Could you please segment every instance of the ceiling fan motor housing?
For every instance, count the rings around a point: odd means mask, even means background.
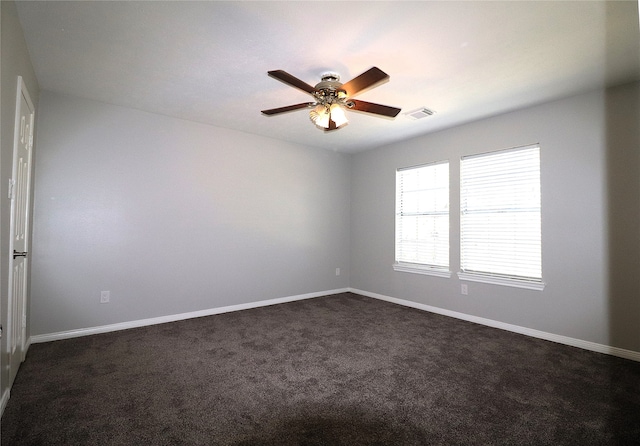
[[[326,72],[321,75],[321,82],[315,85],[315,91],[314,96],[317,100],[319,104],[330,105],[333,103],[340,103],[346,96],[346,92],[341,88],[343,84],[339,82],[340,76],[334,72]]]

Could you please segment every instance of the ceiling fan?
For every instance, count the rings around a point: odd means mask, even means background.
[[[394,107],[353,99],[354,96],[389,79],[389,76],[377,67],[373,67],[344,84],[339,82],[340,78],[338,74],[330,72],[322,74],[321,81],[313,87],[292,75],[282,70],[269,71],[268,75],[286,84],[310,94],[314,97],[315,102],[308,102],[261,111],[266,115],[273,115],[311,107],[310,118],[316,126],[327,131],[338,129],[348,122],[344,110],[354,110],[389,117],[397,116],[401,109]]]

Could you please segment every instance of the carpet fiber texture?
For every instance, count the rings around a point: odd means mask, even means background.
[[[33,345],[18,375],[2,420],[2,445],[228,445],[233,446],[376,445],[640,445],[640,363],[557,344],[352,294],[348,293],[93,336]]]

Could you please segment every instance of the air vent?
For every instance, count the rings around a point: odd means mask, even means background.
[[[410,118],[415,120],[427,117],[432,115],[436,112],[425,107],[421,107],[417,109],[409,112],[406,112],[405,115]]]

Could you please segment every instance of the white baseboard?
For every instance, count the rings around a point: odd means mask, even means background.
[[[26,341],[23,347],[23,351],[22,355],[21,360],[23,363],[26,358],[27,353],[31,345],[32,341],[31,336],[27,337]]]
[[[546,332],[453,311],[353,288],[343,288],[332,290],[305,294],[210,309],[114,324],[32,336],[29,340],[29,344],[40,343],[110,332],[200,317],[284,303],[346,292],[352,292],[360,295],[455,318],[554,342],[636,361],[640,363],[640,352],[633,351]],[[4,394],[2,404],[6,404]]]
[[[10,388],[6,388],[1,397],[0,402],[0,418],[4,412],[5,409],[10,397]]]
[[[95,327],[78,329],[46,334],[30,336],[30,344],[47,342],[91,335],[147,326],[164,323],[231,312],[290,302],[340,293],[349,292],[348,288],[330,290],[304,294],[248,303],[215,308],[191,312],[159,317],[113,324]]]
[[[418,309],[455,318],[517,333],[541,339],[584,349],[587,350],[611,355],[640,362],[640,352],[633,351],[560,335],[555,334],[510,324],[431,306],[410,301],[391,297],[358,289],[350,288],[349,291],[353,293],[394,303],[401,305]]]

